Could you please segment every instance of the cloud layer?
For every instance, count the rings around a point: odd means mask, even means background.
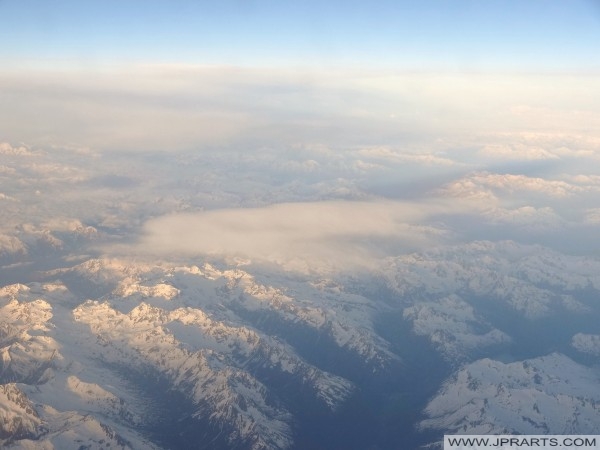
[[[365,202],[328,201],[322,202],[277,204],[260,208],[245,208],[218,210],[192,214],[182,214],[166,216],[149,221],[144,228],[144,236],[138,247],[140,252],[163,254],[202,254],[246,258],[253,261],[278,263],[289,269],[308,271],[312,269],[340,269],[375,265],[377,259],[397,252],[413,250],[439,242],[444,234],[443,230],[421,224],[428,216],[445,211],[442,206],[434,204],[415,204],[383,201]]]
[[[584,76],[447,73],[421,73],[331,69],[259,69],[219,66],[143,65],[123,65],[101,69],[12,70],[0,72],[0,88],[4,93],[0,120],[5,126],[0,139],[46,146],[74,144],[98,149],[171,151],[183,149],[225,147],[256,144],[289,145],[300,143],[324,143],[329,145],[402,146],[420,145],[438,138],[461,137],[502,132],[507,133],[531,133],[545,135],[559,131],[567,136],[573,133],[583,136],[600,126],[598,79]],[[561,155],[560,147],[549,148],[530,142],[481,142],[481,156],[498,159],[535,160],[556,158]],[[448,164],[452,158],[431,155],[423,157],[409,156],[408,161],[420,158],[432,164]],[[393,150],[370,155],[382,159],[408,160],[406,156]]]

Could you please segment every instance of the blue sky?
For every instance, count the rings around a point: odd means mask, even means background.
[[[0,0],[0,57],[3,63],[83,64],[131,61],[211,65],[276,66],[283,65],[368,66],[404,69],[590,71],[600,67],[597,45],[600,40],[600,4],[594,0],[509,0],[497,1],[455,0],[397,1],[323,1],[227,0],[223,1],[147,0],[100,1],[40,0]]]
[[[0,0],[0,125],[0,140],[44,146],[70,145],[112,150],[166,150],[222,147],[285,148],[296,145],[371,146],[409,146],[418,141],[423,149],[443,138],[453,147],[469,147],[473,135],[533,132],[580,134],[600,129],[600,53],[600,5],[598,0],[507,0],[339,1],[223,0],[219,1],[157,0],[85,1],[57,0]]]

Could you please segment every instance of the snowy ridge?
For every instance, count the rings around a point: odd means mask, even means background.
[[[403,297],[430,298],[452,292],[466,295],[483,296],[505,303],[528,318],[547,316],[558,307],[573,311],[585,311],[587,307],[571,296],[571,291],[584,289],[591,286],[597,289],[600,285],[600,262],[589,258],[569,257],[541,247],[519,245],[511,241],[495,243],[484,241],[458,246],[441,248],[422,253],[412,254],[390,259],[382,270],[389,287]]]
[[[321,333],[326,332],[336,344],[355,353],[370,365],[379,369],[385,367],[398,357],[388,350],[388,344],[373,331],[373,324],[370,320],[374,310],[367,299],[354,295],[337,292],[333,295],[325,293],[322,288],[304,284],[293,296],[276,286],[258,283],[253,275],[238,268],[221,270],[207,263],[200,268],[196,266],[153,265],[114,259],[93,259],[72,268],[52,272],[58,275],[72,275],[101,288],[109,298],[113,299],[118,308],[117,298],[124,298],[131,302],[145,301],[162,305],[161,300],[177,300],[170,308],[182,305],[200,309],[217,317],[239,321],[239,317],[230,315],[231,306],[250,311],[265,311],[275,314],[287,322],[300,323]],[[279,280],[284,287],[290,284],[288,280]]]
[[[589,354],[595,356],[600,356],[600,335],[578,333],[572,337],[572,346],[580,352]]]
[[[542,353],[526,332],[511,331],[511,323],[553,324],[564,312],[583,322],[584,329],[576,321],[555,340],[595,358],[597,335],[578,332],[595,330],[595,260],[574,259],[542,249],[510,243],[480,242],[401,256],[383,262],[383,272],[362,275],[344,274],[332,279],[294,275],[250,264],[237,267],[193,261],[143,262],[121,258],[72,259],[78,263],[38,275],[44,282],[8,285],[0,288],[0,384],[18,389],[6,403],[6,439],[16,448],[77,448],[76,443],[95,447],[106,441],[116,448],[180,447],[201,439],[220,448],[293,448],[301,433],[316,425],[304,414],[315,412],[318,421],[335,424],[347,413],[361,409],[363,379],[372,377],[400,398],[406,386],[393,385],[396,379],[418,384],[421,350],[430,348],[428,343],[411,335],[425,336],[446,361],[423,354],[426,368],[457,371],[428,404],[419,430],[453,432],[597,432],[592,419],[600,402],[597,373],[559,354],[508,364],[480,358],[484,352],[525,358]],[[418,409],[424,407],[430,392],[422,394]],[[393,410],[396,396],[384,399]],[[417,364],[401,364],[399,355]]]
[[[419,424],[422,429],[440,429],[447,433],[468,434],[598,434],[600,430],[598,419],[600,412],[600,371],[577,364],[562,354],[552,354],[544,357],[507,364],[488,359],[482,359],[466,366],[449,379],[426,407],[425,414],[430,417]]]
[[[49,406],[38,406],[39,414],[43,421],[42,427],[43,433],[35,439],[29,438],[16,440],[8,445],[7,449],[32,450],[42,449],[47,450],[61,449],[68,450],[78,450],[82,448],[113,448],[123,450],[129,450],[158,449],[154,445],[142,439],[134,433],[124,428],[116,429],[98,420],[91,415],[84,415],[73,412],[60,412]]]
[[[325,403],[329,408],[333,409],[347,398],[353,387],[348,381],[317,369],[303,361],[297,356],[292,348],[275,339],[245,327],[234,327],[211,319],[200,310],[187,307],[174,310],[167,315],[161,315],[161,325],[166,325],[169,330],[174,331],[185,339],[185,343],[190,344],[196,348],[210,348],[217,351],[230,360],[231,365],[243,365],[250,360],[258,360],[262,366],[291,374],[301,375],[303,383],[316,390],[315,395]]]
[[[47,382],[34,387],[30,385],[21,385],[21,389],[38,404],[51,405],[63,411],[79,411],[86,414],[90,414],[133,426],[141,425],[143,421],[142,415],[131,410],[129,403],[96,383],[84,381],[70,372],[78,372],[77,368],[72,367],[55,372],[53,378]],[[78,375],[83,376],[88,375],[84,372]]]
[[[53,326],[49,322],[53,315],[52,308],[49,303],[42,299],[38,299],[27,301],[20,301],[16,298],[23,296],[29,299],[35,298],[28,287],[23,285],[13,285],[0,289],[0,363],[0,380],[12,382],[16,381],[41,382],[49,375],[48,371],[54,360],[61,358],[56,341],[48,333]]]
[[[292,322],[299,322],[311,328],[327,332],[339,347],[352,351],[377,370],[384,368],[391,362],[397,360],[397,356],[388,350],[388,344],[377,335],[372,329],[371,315],[374,311],[366,299],[354,295],[338,292],[334,295],[327,295],[317,285],[311,290],[304,286],[292,296],[278,288],[257,283],[253,276],[240,270],[218,272],[211,267],[211,277],[221,276],[228,280],[227,286],[232,292],[241,291],[246,295],[237,296],[240,305],[250,310],[268,310],[274,312],[284,320]]]
[[[33,405],[26,396],[14,383],[0,385],[0,446],[8,445],[11,441],[29,438],[35,438],[42,432],[41,427],[42,422]]]
[[[3,234],[0,234],[0,258],[5,259],[9,261],[13,261],[18,259],[26,255],[28,251],[27,247],[24,242],[17,237]]]
[[[19,284],[6,286],[0,289],[0,314],[4,321],[0,324],[2,347],[2,371],[0,378],[3,382],[15,380],[20,384],[9,383],[1,385],[7,398],[0,403],[13,406],[9,412],[5,410],[4,423],[10,425],[11,431],[5,435],[7,448],[31,449],[44,448],[78,449],[83,445],[99,446],[109,444],[116,448],[155,448],[135,432],[117,423],[134,424],[141,419],[129,410],[126,402],[97,384],[83,381],[71,372],[85,372],[82,363],[72,359],[72,351],[78,339],[67,329],[63,329],[66,310],[60,305],[72,303],[73,296],[64,285],[57,283],[33,283],[29,286]],[[58,318],[62,323],[58,328],[53,321]],[[21,407],[20,411],[14,404]]]
[[[89,326],[101,349],[96,350],[97,356],[109,362],[137,366],[141,371],[148,364],[167,376],[175,388],[193,400],[198,407],[196,415],[224,426],[235,424],[230,439],[233,443],[239,440],[252,443],[253,448],[269,447],[274,448],[286,448],[290,443],[290,429],[286,422],[289,418],[289,412],[268,404],[265,395],[267,389],[249,374],[223,365],[209,349],[192,352],[181,348],[179,342],[161,325],[161,321],[168,321],[168,312],[142,303],[127,315],[112,309],[108,303],[88,301],[73,311],[74,319]]]
[[[349,381],[316,368],[299,357],[290,344],[256,330],[233,312],[229,305],[242,305],[250,310],[265,308],[291,321],[305,323],[312,328],[331,334],[333,342],[364,357],[366,366],[383,364],[396,356],[387,351],[386,344],[370,329],[371,325],[358,308],[366,309],[367,299],[346,294],[329,295],[330,309],[321,308],[323,292],[312,287],[299,291],[304,299],[299,301],[276,287],[257,283],[252,275],[239,269],[219,270],[207,263],[202,267],[146,264],[114,259],[92,259],[73,267],[47,272],[47,276],[63,278],[68,285],[103,294],[104,300],[89,300],[72,309],[72,321],[78,344],[86,346],[90,358],[130,368],[142,374],[150,370],[163,375],[172,387],[194,401],[197,419],[206,420],[227,430],[231,442],[249,442],[257,448],[266,445],[276,448],[287,448],[291,443],[293,417],[286,409],[270,400],[269,389],[246,370],[246,366],[288,376],[288,382],[296,383],[329,410],[335,411],[355,389]],[[81,397],[78,409],[120,418],[139,417],[132,411],[109,410],[114,399],[110,390],[105,398],[97,394],[92,405]],[[49,386],[69,391],[61,374],[56,374]],[[91,384],[74,372],[66,381]],[[62,292],[71,301],[54,300],[66,307],[75,303],[70,293]],[[44,404],[44,394],[38,393],[37,397]],[[343,303],[344,316],[337,309]],[[54,401],[47,397],[48,405]]]
[[[433,345],[442,353],[447,360],[456,363],[464,360],[471,351],[494,345],[509,342],[511,338],[505,333],[492,327],[476,314],[473,307],[454,294],[436,301],[420,302],[410,307],[404,309],[404,318],[412,322],[414,331],[418,335],[428,336]]]
[[[124,296],[129,300],[153,299],[155,304],[171,308],[179,304],[193,305],[169,311],[143,303],[138,304],[143,311],[136,309],[140,315],[168,328],[176,336],[180,336],[182,345],[193,349],[208,348],[218,352],[234,366],[252,359],[261,361],[261,365],[292,374],[300,375],[304,383],[316,391],[315,395],[333,409],[346,398],[353,387],[348,381],[319,370],[303,361],[289,345],[245,326],[234,326],[226,323],[240,318],[223,315],[222,306],[215,309],[215,305],[240,300],[240,294],[248,294],[261,301],[268,301],[271,308],[289,303],[295,311],[294,300],[277,289],[256,284],[248,273],[237,270],[226,271],[225,275],[207,264],[204,272],[196,267],[178,267],[163,274],[170,284],[159,282],[152,286],[152,280],[143,279],[144,285],[139,284],[144,276],[130,277],[120,283],[110,296],[114,304],[118,304]],[[240,291],[235,288],[240,279],[250,280],[251,284]],[[172,305],[166,305],[160,300],[170,300],[175,298],[179,301]],[[211,316],[227,317],[227,321],[213,319]],[[200,310],[199,305],[207,311]]]
[[[39,224],[25,223],[21,222],[16,225],[12,234],[6,234],[0,233],[0,262],[12,262],[22,260],[33,255],[56,254],[66,251],[83,242],[93,242],[101,235],[96,228],[86,225],[75,219],[55,219]],[[0,194],[0,201],[4,198]],[[15,202],[19,201],[11,198]]]
[[[116,295],[126,297],[130,297],[138,293],[138,298],[158,297],[163,298],[166,300],[170,300],[176,297],[180,292],[179,290],[168,284],[160,283],[153,286],[144,286],[134,283],[121,282],[118,288],[112,292]]]

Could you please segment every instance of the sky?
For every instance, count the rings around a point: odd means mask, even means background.
[[[91,65],[128,62],[260,66],[365,66],[399,69],[452,70],[590,71],[599,69],[597,44],[600,40],[600,6],[596,0],[506,0],[492,1],[474,0],[376,1],[322,1],[226,0],[217,2],[176,0],[73,1],[69,0],[1,0],[0,58],[2,64]]]
[[[63,218],[109,227],[129,221],[140,236],[142,247],[236,254],[241,245],[234,237],[253,235],[241,256],[258,255],[279,262],[302,255],[328,261],[375,261],[387,252],[469,239],[518,239],[591,252],[588,240],[596,236],[599,219],[600,101],[600,4],[589,0],[407,1],[217,1],[0,1],[0,146],[0,156],[24,159],[20,170],[0,163],[6,184],[0,200],[11,201],[26,183],[37,186],[39,177],[48,176],[51,191],[31,187],[29,202],[62,201],[66,194],[82,196],[81,211]],[[87,208],[89,197],[101,202],[111,189],[128,198],[119,198],[131,217],[106,206],[106,218]],[[323,208],[336,212],[327,226],[313,216],[325,216]],[[102,158],[76,162],[79,154]],[[359,209],[359,216],[378,220],[352,220]],[[347,255],[349,241],[355,252]],[[147,173],[137,172],[148,163]]]
[[[333,145],[411,145],[463,133],[546,131],[562,125],[580,131],[596,127],[600,30],[600,6],[596,0],[465,0],[387,1],[321,1],[227,0],[216,2],[176,0],[72,1],[0,0],[0,101],[4,107],[0,114],[0,139],[14,144],[83,146],[101,150],[163,150],[242,146],[288,146],[306,142]]]

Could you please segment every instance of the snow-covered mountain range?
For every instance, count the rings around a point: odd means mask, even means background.
[[[342,419],[355,400],[365,395],[414,395],[424,414],[411,416],[400,426],[412,431],[414,443],[425,443],[438,433],[597,433],[598,371],[585,358],[597,358],[597,336],[587,323],[598,315],[599,262],[590,258],[570,257],[542,248],[503,243],[478,243],[390,259],[369,278],[350,275],[322,278],[261,271],[259,267],[138,261],[125,258],[93,258],[38,273],[36,282],[6,285],[0,289],[1,405],[0,439],[6,448],[99,448],[110,443],[111,448],[296,448],[315,425],[307,417],[314,413],[326,421],[348,420],[357,427],[361,418]],[[559,350],[523,359],[517,350],[529,339],[546,340],[546,336],[531,334],[569,314],[574,331],[564,330],[564,342],[554,342]],[[420,384],[420,362],[425,348],[438,353],[439,387]],[[533,326],[529,334],[510,325],[514,317]],[[373,438],[384,447],[398,441],[382,436]],[[388,380],[374,388],[372,380]]]
[[[428,417],[420,423],[420,427],[440,429],[450,434],[598,434],[600,430],[598,419],[600,412],[600,370],[583,366],[560,354],[554,353],[546,356],[507,364],[489,359],[481,359],[462,368],[445,383],[436,397],[429,402],[425,410]]]
[[[345,153],[319,148],[289,149],[290,161],[272,168],[278,152],[266,149],[262,159],[248,159],[243,151],[165,154],[97,153],[89,149],[37,149],[0,143],[1,220],[0,229],[0,447],[28,449],[128,448],[133,449],[410,449],[438,442],[443,433],[596,433],[600,337],[600,263],[594,248],[598,223],[597,196],[598,176],[559,173],[556,180],[476,170],[458,175],[453,170],[473,168],[448,158],[409,158],[415,165],[444,162],[441,180],[424,183],[433,191],[410,198],[411,183],[399,184],[381,161],[391,161],[406,172],[406,155],[386,149],[350,149]],[[295,178],[289,174],[310,168],[310,175]],[[477,228],[477,241],[465,226]]]

